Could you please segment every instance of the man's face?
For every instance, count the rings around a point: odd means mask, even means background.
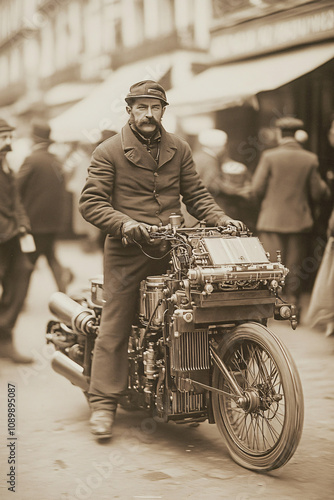
[[[135,128],[142,134],[145,136],[151,136],[161,124],[161,120],[165,110],[162,105],[162,103],[159,99],[151,98],[136,98],[132,107],[128,106],[126,109],[130,116],[130,123],[134,124]]]
[[[12,136],[11,132],[4,132],[0,133],[0,155],[3,156],[8,152],[12,150],[11,145],[12,140]]]

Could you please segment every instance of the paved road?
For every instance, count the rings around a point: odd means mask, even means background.
[[[334,338],[325,338],[321,332],[313,331],[302,325],[294,333],[286,323],[274,322],[271,326],[289,348],[297,364],[303,385],[305,401],[305,419],[304,430],[300,445],[291,461],[282,469],[266,475],[257,474],[237,466],[230,458],[216,427],[205,423],[197,427],[169,424],[157,424],[141,412],[127,413],[122,410],[118,412],[113,441],[104,445],[96,443],[89,433],[88,424],[89,413],[87,404],[81,392],[62,377],[53,372],[49,365],[50,350],[46,347],[44,339],[45,325],[50,316],[47,306],[48,299],[55,287],[45,262],[41,261],[34,274],[25,309],[17,324],[17,340],[23,353],[31,351],[38,361],[30,367],[16,366],[1,360],[0,373],[1,426],[0,431],[1,446],[0,465],[0,498],[24,500],[120,499],[207,500],[225,499],[242,500],[264,499],[279,500],[327,500],[334,497],[334,397],[333,374]],[[61,245],[60,252],[63,261],[72,266],[77,278],[71,286],[72,291],[87,285],[89,277],[96,276],[102,272],[102,257],[99,253],[89,254],[82,252],[78,243],[66,242]],[[16,494],[7,490],[6,475],[9,471],[6,424],[6,394],[8,382],[15,383],[17,390],[18,439],[16,443]]]

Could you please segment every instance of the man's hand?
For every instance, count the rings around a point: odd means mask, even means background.
[[[239,231],[246,231],[247,229],[246,225],[243,222],[238,220],[230,219],[227,224],[230,225],[234,226]]]
[[[227,216],[224,217],[218,221],[217,226],[229,226],[229,225],[233,226],[239,231],[246,231],[247,229],[246,225],[241,221],[232,219]]]
[[[150,243],[150,236],[149,232],[150,226],[144,223],[141,223],[134,220],[129,220],[123,224],[121,232],[124,239],[129,243],[136,241],[137,242],[141,242]]]

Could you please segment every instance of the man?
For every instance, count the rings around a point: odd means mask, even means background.
[[[199,149],[195,151],[193,156],[196,168],[205,186],[212,195],[219,206],[233,218],[242,219],[251,228],[254,224],[254,220],[255,207],[252,206],[252,202],[249,198],[249,188],[248,171],[245,165],[232,159],[229,155],[228,138],[227,134],[223,130],[215,129],[207,129],[200,132],[198,136]]]
[[[29,363],[33,360],[29,357],[23,356],[16,351],[13,340],[13,329],[24,302],[28,288],[31,266],[27,255],[21,251],[20,239],[30,231],[30,225],[29,220],[20,201],[15,179],[13,174],[6,161],[6,155],[11,149],[12,133],[15,128],[11,126],[4,120],[0,118],[0,289],[0,358],[7,358],[16,363]]]
[[[257,230],[264,247],[270,254],[272,259],[276,260],[276,250],[281,250],[282,260],[289,270],[285,286],[286,300],[299,306],[299,301],[302,288],[302,274],[297,270],[302,270],[303,260],[307,255],[307,246],[313,225],[312,210],[312,204],[318,203],[329,196],[329,190],[325,182],[321,179],[318,169],[318,159],[316,155],[304,149],[295,139],[296,130],[303,129],[304,125],[302,121],[293,117],[282,117],[275,122],[279,132],[279,145],[263,153],[252,180],[252,191],[262,203],[257,223]]]
[[[36,244],[36,251],[30,255],[34,266],[41,255],[45,255],[56,282],[59,291],[66,292],[66,287],[73,278],[70,269],[63,267],[56,257],[55,248],[56,240],[63,226],[65,195],[65,188],[62,167],[56,156],[48,151],[49,146],[53,142],[50,138],[51,129],[47,123],[42,120],[34,120],[32,127],[32,135],[33,143],[32,152],[24,161],[17,175],[20,194],[26,212],[30,220],[32,233]]]
[[[165,273],[170,256],[153,261],[145,255],[137,245],[142,245],[145,252],[160,258],[167,252],[159,245],[155,245],[150,241],[149,229],[151,225],[167,224],[172,213],[180,214],[180,194],[190,214],[212,225],[225,225],[230,223],[242,230],[243,223],[232,220],[219,208],[205,188],[196,172],[189,145],[177,136],[166,132],[161,123],[168,102],[163,87],[150,79],[132,85],[126,98],[129,120],[121,132],[99,145],[94,152],[88,172],[88,178],[81,195],[80,210],[85,219],[107,233],[104,258],[104,289],[106,302],[103,308],[100,330],[95,347],[89,393],[92,412],[91,431],[99,438],[110,438],[116,409],[118,396],[126,390],[128,370],[127,350],[128,340],[135,314],[140,282],[149,275]],[[122,239],[132,244],[122,247]]]

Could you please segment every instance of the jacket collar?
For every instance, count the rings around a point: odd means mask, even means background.
[[[302,149],[302,146],[292,137],[283,137],[279,142],[279,146],[282,147],[298,149]]]
[[[145,149],[139,140],[131,130],[129,123],[128,123],[122,128],[121,135],[122,145],[126,158],[137,166],[149,170],[156,170],[157,164],[149,153]],[[165,129],[161,126],[161,138],[160,147],[161,149],[159,159],[158,168],[159,168],[172,159],[177,148],[171,135],[167,133]]]

